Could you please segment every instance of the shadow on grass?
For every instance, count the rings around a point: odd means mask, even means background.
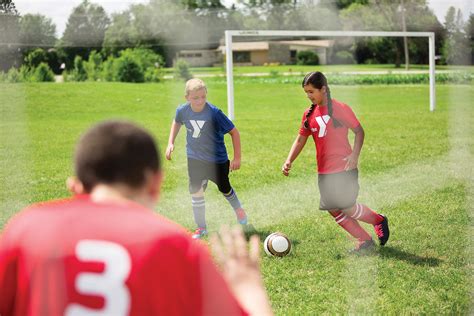
[[[424,266],[433,266],[431,267],[438,266],[443,261],[437,258],[431,257],[424,257],[420,256],[400,250],[396,248],[390,247],[379,248],[379,256],[385,258],[393,258],[405,261],[413,265]]]
[[[259,236],[261,242],[263,242],[267,236],[275,232],[275,231],[258,230],[251,224],[250,224],[245,227],[244,231],[246,239],[249,240],[252,235],[256,235]],[[290,239],[291,242],[293,246],[297,245],[300,243],[299,241],[294,239]]]

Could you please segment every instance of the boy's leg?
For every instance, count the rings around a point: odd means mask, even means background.
[[[192,202],[192,206],[194,218],[197,228],[194,234],[193,233],[193,238],[200,238],[207,234],[207,228],[205,214],[205,208],[204,189],[207,185],[207,180],[203,179],[204,178],[202,162],[192,159],[188,159],[189,190],[191,196]]]
[[[210,179],[217,184],[219,190],[224,196],[234,210],[238,221],[242,225],[246,225],[248,221],[247,216],[235,191],[232,187],[228,176],[229,174],[229,166],[230,162],[228,161],[225,163],[217,163],[216,166],[215,178],[214,175]]]

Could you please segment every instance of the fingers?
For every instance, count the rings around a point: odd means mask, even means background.
[[[254,263],[259,265],[260,263],[260,240],[258,236],[259,235],[252,235],[250,239],[250,250],[249,254],[250,260]]]
[[[210,239],[212,250],[215,256],[215,258],[219,266],[221,266],[224,264],[226,256],[225,257],[225,252],[220,239],[218,235],[216,234],[212,234],[214,235],[211,235]]]

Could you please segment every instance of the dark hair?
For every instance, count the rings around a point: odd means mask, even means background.
[[[137,188],[141,186],[145,183],[145,176],[147,171],[157,172],[160,168],[160,159],[157,146],[151,135],[143,129],[131,123],[120,121],[106,121],[93,127],[82,136],[76,148],[75,155],[75,171],[78,178],[82,183],[86,192],[90,192],[97,184],[102,183],[108,184],[117,183],[125,184],[133,188]]]
[[[332,118],[334,127],[338,128],[342,124],[336,120],[333,116],[333,107],[330,90],[328,85],[327,80],[324,74],[320,72],[309,72],[304,78],[302,82],[302,87],[307,86],[305,85],[311,84],[314,88],[319,89],[325,86],[326,88],[328,107],[328,115]],[[305,128],[309,128],[309,124],[308,120],[314,110],[316,105],[312,104],[305,118],[304,125]]]

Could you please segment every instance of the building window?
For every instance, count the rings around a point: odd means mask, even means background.
[[[250,51],[236,51],[238,52],[233,52],[233,59],[235,63],[247,63],[251,62],[250,53]]]

